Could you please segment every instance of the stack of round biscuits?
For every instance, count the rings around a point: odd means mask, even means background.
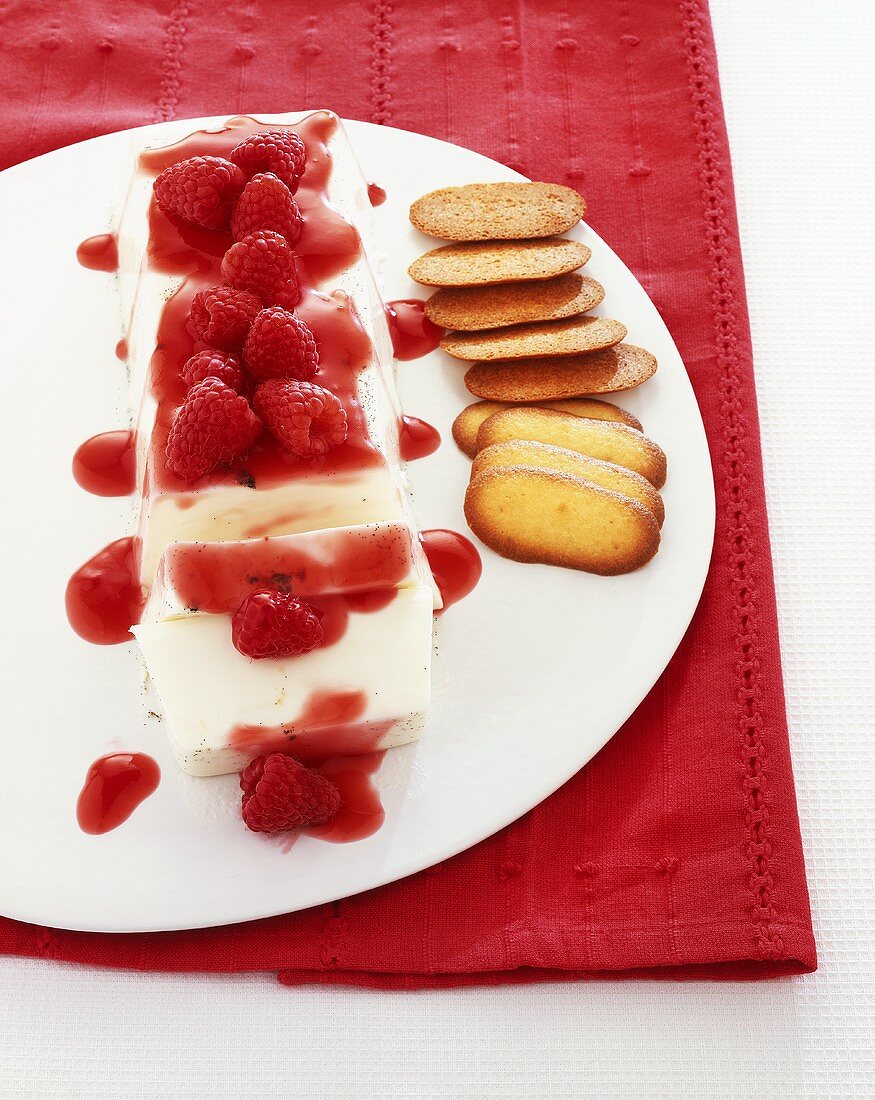
[[[440,345],[450,355],[470,362],[464,384],[479,400],[462,411],[453,425],[454,440],[474,461],[465,503],[466,518],[475,534],[498,553],[519,560],[561,565],[602,574],[626,573],[648,562],[658,549],[664,510],[659,491],[666,477],[665,453],[645,436],[637,419],[613,404],[591,397],[632,388],[651,378],[658,364],[649,352],[623,342],[628,330],[617,320],[586,314],[604,300],[604,287],[579,271],[592,254],[585,244],[558,236],[577,224],[585,211],[584,199],[568,187],[546,183],[497,183],[445,188],[419,198],[410,209],[410,222],[424,233],[458,242],[427,252],[408,269],[413,280],[438,288],[425,305],[431,321],[448,330]]]

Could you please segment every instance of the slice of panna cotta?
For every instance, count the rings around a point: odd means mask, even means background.
[[[384,523],[238,541],[171,544],[163,555],[142,622],[133,628],[168,721],[170,741],[182,769],[199,777],[240,770],[255,756],[277,750],[307,761],[332,755],[368,753],[414,741],[424,729],[429,698],[434,589],[419,541],[405,523]],[[316,648],[297,656],[254,660],[234,647],[234,617],[249,594],[266,588],[292,593],[318,614],[323,637]]]
[[[399,451],[400,410],[386,313],[366,252],[373,230],[366,182],[337,117],[320,112],[266,121],[233,118],[222,131],[194,133],[174,146],[139,152],[119,229],[120,274],[132,392],[140,410],[137,428],[140,580],[149,597],[142,620],[133,630],[161,703],[175,754],[185,771],[202,776],[240,770],[254,757],[275,750],[306,760],[370,752],[410,742],[423,732],[428,705],[433,611],[441,601],[420,544]],[[293,196],[294,217],[263,229],[256,218],[278,197],[288,207],[284,184]],[[285,141],[302,163],[290,178],[283,138],[263,137],[289,129],[301,138]],[[275,633],[288,628],[292,638],[276,645]],[[237,154],[250,139],[249,160]]]

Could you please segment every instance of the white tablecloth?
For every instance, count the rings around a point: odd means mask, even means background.
[[[872,1041],[875,948],[873,669],[875,607],[873,457],[875,313],[873,309],[873,40],[875,7],[870,0],[711,0],[735,170],[751,307],[792,745],[822,968],[811,977],[756,985],[612,983],[394,994],[317,988],[284,989],[271,976],[197,977],[126,974],[23,960],[0,960],[0,1095],[12,1097],[237,1097],[246,1094],[361,1100],[373,1098],[630,1097],[872,1097],[875,1093]]]

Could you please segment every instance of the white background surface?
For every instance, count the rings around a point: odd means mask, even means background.
[[[751,306],[791,732],[821,964],[816,976],[757,985],[607,983],[397,994],[310,988],[285,990],[269,975],[209,978],[132,975],[20,960],[0,960],[0,1095],[12,1097],[232,1097],[261,1093],[341,1100],[522,1097],[846,1098],[875,1095],[872,1047],[875,908],[875,742],[873,445],[875,316],[873,312],[873,175],[872,122],[875,6],[865,0],[711,0],[734,162]]]

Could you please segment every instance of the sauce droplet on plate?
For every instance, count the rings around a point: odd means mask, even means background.
[[[160,768],[149,755],[138,753],[115,753],[100,758],[91,765],[77,802],[76,813],[78,823],[83,832],[94,835],[106,833],[116,828],[129,818],[136,808],[157,789],[160,779]]]
[[[91,438],[81,445],[74,454],[72,469],[75,480],[85,490],[95,495],[109,497],[130,495],[135,489],[135,456],[134,452],[135,434],[132,430],[119,430],[102,433]]]
[[[395,357],[399,360],[411,360],[425,355],[437,347],[443,335],[443,329],[433,323],[425,314],[425,302],[418,299],[389,301],[386,306],[387,319]]]
[[[440,445],[441,439],[439,432],[431,425],[422,419],[405,415],[401,417],[399,428],[399,446],[401,458],[406,461],[410,461],[428,456],[436,451]]]
[[[421,532],[420,538],[433,575],[443,600],[443,611],[469,594],[477,584],[482,573],[482,562],[476,547],[464,536],[454,531],[443,529],[429,529]]]
[[[138,540],[133,537],[126,537],[109,544],[82,565],[71,577],[67,585],[65,601],[68,619],[73,630],[82,638],[95,644],[105,645],[122,643],[132,639],[130,626],[139,621],[144,602],[144,597],[138,574]]]
[[[116,235],[109,232],[87,238],[77,248],[76,254],[78,262],[85,268],[114,274],[118,269],[118,248]]]
[[[385,189],[372,182],[367,187],[369,200],[373,207],[381,206],[386,200],[387,195]]]

